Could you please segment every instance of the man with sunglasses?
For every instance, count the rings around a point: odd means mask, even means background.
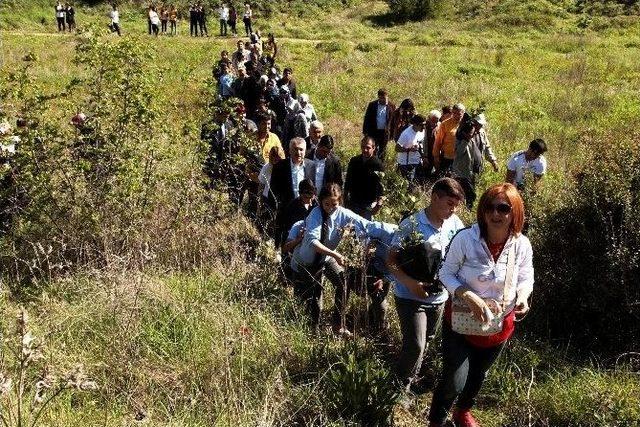
[[[536,192],[538,184],[546,172],[547,164],[545,157],[543,155],[547,150],[547,146],[544,140],[540,139],[534,139],[529,145],[528,149],[519,151],[513,154],[508,161],[507,166],[506,182],[510,183],[516,186],[521,193],[526,189],[532,193]],[[533,174],[533,185],[527,189],[527,175]]]

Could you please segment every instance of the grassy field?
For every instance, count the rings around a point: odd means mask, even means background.
[[[365,394],[390,371],[400,337],[392,308],[392,332],[383,345],[360,336],[353,344],[336,341],[325,331],[315,338],[307,333],[290,292],[279,285],[270,254],[255,230],[234,212],[216,221],[211,231],[215,236],[211,257],[198,271],[156,267],[137,271],[114,268],[87,271],[49,281],[35,298],[16,298],[5,279],[2,305],[4,333],[14,330],[12,323],[19,305],[30,311],[32,332],[46,342],[44,365],[58,374],[80,363],[101,387],[97,392],[64,394],[41,419],[44,425],[118,426],[143,424],[158,426],[221,426],[358,425],[350,418],[359,408],[338,401],[336,391],[349,388],[349,372],[372,379],[357,391]],[[640,115],[640,65],[636,59],[640,48],[640,28],[635,19],[594,17],[585,29],[580,16],[568,14],[550,2],[530,2],[531,7],[501,2],[513,12],[485,11],[473,17],[393,25],[384,19],[385,3],[364,1],[352,7],[321,13],[317,7],[299,16],[277,14],[257,22],[263,32],[273,31],[280,42],[280,65],[293,67],[300,91],[308,93],[328,133],[336,136],[338,153],[344,161],[357,152],[362,114],[379,87],[386,87],[396,103],[411,96],[421,112],[459,101],[472,108],[485,103],[490,137],[501,165],[499,173],[485,172],[480,188],[503,178],[507,156],[538,136],[549,142],[549,173],[533,206],[537,211],[555,206],[559,194],[565,193],[587,154],[586,140],[606,145],[612,136],[624,138]],[[640,382],[633,364],[589,361],[590,349],[554,343],[520,332],[491,374],[479,404],[479,418],[485,426],[631,426],[640,424]],[[195,172],[199,125],[204,119],[203,89],[221,49],[234,50],[234,38],[148,37],[142,11],[127,5],[122,10],[124,36],[137,39],[153,54],[153,103],[177,139],[162,141],[171,147],[161,165],[177,181]],[[47,93],[61,93],[73,78],[87,72],[73,62],[76,35],[58,35],[45,2],[9,2],[0,9],[2,73],[17,70],[27,52],[35,53],[34,84]],[[395,405],[396,426],[424,426],[429,394],[406,406]],[[64,126],[72,112],[87,107],[83,95],[53,104],[47,114]],[[104,28],[107,22],[105,6],[78,8],[78,27]],[[400,205],[383,212],[383,219],[396,223]],[[429,368],[438,373],[437,349],[431,348]],[[364,302],[356,297],[351,312],[360,313]],[[357,355],[358,362],[349,366],[348,353]],[[35,369],[27,377],[34,384],[39,374]],[[215,19],[210,18],[210,34],[216,34]]]

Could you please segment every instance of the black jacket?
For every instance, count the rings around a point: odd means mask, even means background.
[[[335,183],[342,187],[343,185],[342,168],[339,159],[332,153],[325,159],[325,166],[323,178],[323,183],[315,183],[317,187],[318,192],[320,191],[321,187],[329,183]]]
[[[363,204],[369,204],[373,202],[383,195],[382,179],[376,172],[383,172],[384,168],[383,163],[375,156],[364,160],[361,154],[352,158],[349,163],[347,169],[344,195],[346,200],[352,203]]]
[[[377,132],[377,110],[378,100],[374,100],[368,104],[365,114],[363,122],[363,135],[374,136]],[[390,126],[389,126],[391,118],[395,109],[395,105],[389,101],[387,105],[387,113],[385,133],[385,139],[388,140],[389,138]]]
[[[271,200],[280,212],[294,199],[294,192],[291,174],[291,159],[284,159],[273,166],[270,183],[270,200],[275,196],[275,200]],[[315,182],[315,167],[314,162],[308,159],[304,159],[304,176],[314,182]]]

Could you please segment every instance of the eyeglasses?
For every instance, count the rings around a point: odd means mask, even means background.
[[[496,212],[500,214],[505,215],[509,214],[512,210],[512,206],[506,203],[497,203],[493,204],[490,204],[488,207],[487,212],[490,213]]]

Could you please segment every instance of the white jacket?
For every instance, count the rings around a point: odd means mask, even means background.
[[[452,239],[448,250],[439,272],[439,278],[452,296],[456,289],[465,284],[481,297],[495,299],[498,303],[502,301],[509,249],[511,245],[515,245],[515,259],[513,275],[515,282],[506,298],[507,306],[507,312],[513,308],[517,294],[528,293],[532,292],[534,281],[534,271],[532,261],[532,247],[527,237],[523,235],[509,238],[497,262],[494,262],[490,252],[484,240],[480,236],[480,230],[477,223],[469,228],[463,229]]]

